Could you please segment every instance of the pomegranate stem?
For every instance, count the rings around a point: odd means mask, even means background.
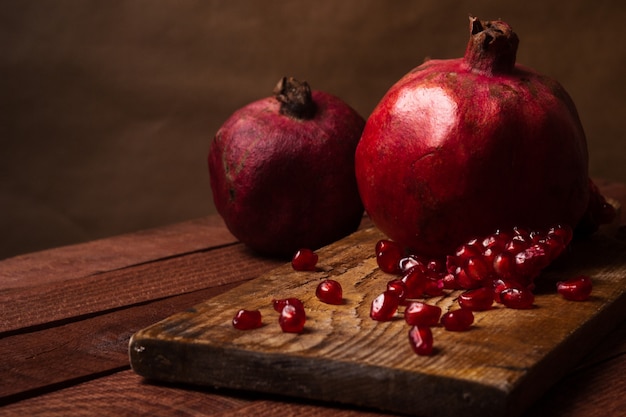
[[[316,106],[312,98],[310,86],[304,81],[299,81],[292,77],[283,77],[278,83],[274,89],[274,95],[281,105],[279,110],[281,114],[298,119],[310,119],[315,116]]]
[[[480,21],[478,18],[470,16],[470,37],[464,57],[466,63],[472,71],[488,75],[512,73],[515,65],[517,48],[519,43],[519,39],[508,24],[502,21]]]

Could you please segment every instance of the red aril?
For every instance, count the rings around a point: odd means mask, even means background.
[[[297,308],[303,310],[304,306],[301,300],[297,298],[289,297],[291,298],[277,299],[272,300],[272,305],[274,310],[280,313],[286,305],[292,305]]]
[[[283,332],[292,333],[302,333],[306,320],[306,315],[304,309],[292,304],[286,304],[283,308],[280,313],[279,320],[279,324]]]
[[[222,125],[211,142],[208,159],[211,188],[215,206],[233,235],[250,248],[265,255],[289,257],[301,247],[316,249],[341,238],[356,230],[362,219],[363,210],[354,175],[354,153],[364,125],[364,119],[341,99],[322,91],[312,91],[307,83],[285,77],[280,80],[272,96],[255,101],[234,112]]]
[[[444,281],[443,277],[428,277],[426,281],[424,288],[424,294],[430,297],[434,297],[442,295],[444,293],[445,285]]]
[[[291,262],[293,269],[297,271],[315,271],[318,260],[318,255],[310,249],[303,248],[297,251],[294,255]]]
[[[398,297],[400,305],[401,304],[405,303],[407,291],[406,285],[400,278],[389,281],[387,284],[387,290],[396,293]]]
[[[415,301],[408,304],[405,309],[404,314],[405,321],[410,325],[417,326],[436,326],[439,322],[442,311],[440,307],[422,302]]]
[[[400,301],[398,295],[393,291],[386,290],[375,298],[372,302],[370,312],[370,317],[377,321],[390,321],[395,315],[399,306]]]
[[[496,274],[503,279],[513,279],[515,276],[515,257],[509,251],[505,251],[495,255],[493,263],[493,268]]]
[[[490,309],[494,301],[494,290],[490,287],[483,287],[467,291],[459,295],[458,300],[459,305],[463,308],[474,311],[482,311]]]
[[[563,281],[557,282],[557,292],[567,300],[574,301],[584,301],[590,298],[592,290],[592,282],[589,276],[582,275],[574,278]]]
[[[497,229],[523,225],[528,228],[543,229],[553,224],[576,225],[583,216],[589,201],[587,143],[573,100],[558,82],[516,63],[518,37],[507,23],[500,21],[485,22],[471,17],[469,42],[463,58],[427,61],[407,74],[389,89],[369,117],[356,151],[355,167],[358,186],[366,210],[373,222],[388,237],[412,252],[435,259],[453,253],[457,246],[477,236],[485,236]]]
[[[433,337],[431,329],[427,326],[423,326],[415,325],[410,328],[408,335],[410,344],[412,348],[417,355],[423,356],[427,356],[433,354]]]
[[[392,274],[399,274],[401,271],[401,261],[404,257],[404,252],[401,246],[393,241],[384,239],[377,242],[375,249],[377,263],[380,269],[384,272]]]
[[[511,288],[516,288],[518,289],[523,288],[521,284],[515,281],[506,280],[500,279],[496,279],[498,280],[494,280],[493,285],[494,301],[498,303],[502,303],[501,296],[502,291]]]
[[[400,272],[403,272],[402,273],[406,272],[414,267],[420,267],[421,269],[425,269],[426,267],[423,262],[415,256],[408,256],[400,259],[399,266]]]
[[[326,279],[319,283],[316,289],[316,295],[319,300],[323,302],[328,304],[339,305],[343,303],[343,297],[342,288],[340,283],[334,280]]]
[[[456,280],[458,287],[464,289],[473,289],[481,287],[483,285],[481,281],[475,279],[467,273],[466,268],[459,268],[455,272]]]
[[[462,308],[456,310],[448,311],[442,315],[440,321],[446,330],[451,331],[466,331],[470,329],[474,321],[474,316],[471,310]]]
[[[415,267],[408,270],[402,275],[401,280],[405,285],[406,290],[405,294],[405,298],[413,299],[416,298],[421,298],[423,295],[425,284],[426,279],[426,275],[424,271],[419,267]]]
[[[481,251],[478,255],[477,255],[469,258],[466,263],[464,269],[469,278],[475,281],[479,282],[488,281],[493,275],[493,263],[488,262],[489,258],[486,258]]]
[[[533,308],[534,304],[534,295],[530,289],[521,287],[511,287],[505,289],[501,291],[499,295],[500,301],[505,307],[516,309],[528,309]]]
[[[262,316],[259,310],[250,310],[240,309],[236,314],[232,321],[232,325],[237,329],[242,330],[248,330],[255,329],[262,326]]]

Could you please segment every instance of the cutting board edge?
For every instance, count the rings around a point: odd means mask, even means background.
[[[529,374],[519,380],[519,384],[512,389],[509,396],[507,416],[523,412],[539,399],[555,384],[575,368],[585,356],[589,355],[602,341],[608,335],[626,320],[626,291],[622,292],[614,298],[612,303],[606,304],[588,321],[554,349],[548,353],[529,370]],[[555,367],[546,365],[547,363],[553,365],[560,361],[559,372],[549,371]],[[578,346],[579,350],[573,353],[567,350],[572,345]]]
[[[327,373],[323,381],[332,381],[331,388],[308,383],[298,385],[294,381],[310,381],[311,369],[320,370],[320,358],[263,352],[259,353],[241,349],[232,349],[226,356],[223,349],[218,346],[207,344],[180,344],[173,340],[160,340],[150,337],[144,338],[141,330],[133,335],[129,344],[130,360],[133,371],[148,380],[174,382],[214,388],[254,392],[376,409],[411,415],[416,413],[436,417],[444,417],[457,413],[470,417],[514,417],[508,402],[510,392],[502,387],[439,375],[419,374],[414,372],[361,363],[358,372],[354,372],[354,363],[335,359],[328,359],[324,370],[333,370],[332,378]],[[373,389],[366,389],[373,378],[381,384],[387,384],[386,404],[381,406],[380,398]],[[423,389],[408,396],[400,395],[402,388],[418,382]],[[276,384],[276,379],[267,377],[268,372],[285,372],[284,385]],[[168,365],[184,364],[189,372],[174,371]],[[347,398],[345,389],[332,389],[336,386],[355,386]],[[239,383],[231,376],[245,374],[247,379]],[[214,357],[216,362],[201,363],[203,357]],[[352,377],[364,375],[362,382]],[[256,368],[252,372],[250,366],[253,362]],[[159,357],[159,362],[150,360]],[[169,361],[168,356],[177,359]],[[343,393],[341,397],[336,396],[339,392]]]

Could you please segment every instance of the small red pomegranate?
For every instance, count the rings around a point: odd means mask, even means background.
[[[301,247],[315,249],[339,239],[356,230],[362,218],[363,208],[358,192],[354,170],[354,155],[365,121],[359,114],[339,98],[321,91],[312,91],[307,83],[290,78],[283,78],[276,87],[273,96],[256,101],[236,111],[219,129],[210,146],[208,161],[211,185],[215,206],[233,235],[253,250],[266,255],[290,257]]]
[[[494,230],[510,228],[517,225],[539,229],[555,224],[575,226],[583,216],[589,200],[587,143],[573,100],[558,82],[516,63],[518,37],[507,23],[500,21],[482,21],[471,17],[469,42],[463,59],[431,60],[414,69],[393,85],[370,115],[356,152],[356,173],[359,190],[366,210],[376,226],[390,238],[412,252],[432,257],[440,257],[453,252],[458,245],[476,236],[482,236]]]

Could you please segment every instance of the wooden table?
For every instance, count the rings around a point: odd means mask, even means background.
[[[226,229],[219,217],[212,216],[161,228],[9,258],[0,262],[0,415],[94,415],[137,416],[195,415],[324,416],[391,415],[375,411],[292,399],[260,394],[146,382],[129,368],[128,341],[133,333],[158,321],[252,279],[284,262],[256,256],[240,244]],[[525,416],[626,416],[626,322],[622,322],[609,336],[599,341],[596,349],[526,412]],[[598,182],[604,193],[626,204],[626,186],[608,182]],[[621,223],[626,225],[626,213],[622,211]]]

